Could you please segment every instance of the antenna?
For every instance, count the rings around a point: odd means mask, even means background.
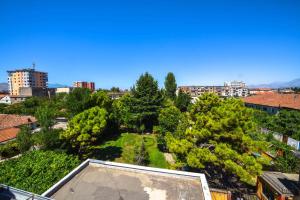
[[[32,65],[33,70],[35,70],[35,66],[36,66],[35,62],[33,62]]]

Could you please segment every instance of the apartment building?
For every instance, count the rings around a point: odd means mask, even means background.
[[[43,89],[47,88],[48,78],[48,73],[44,72],[37,71],[33,68],[29,68],[27,69],[20,69],[11,71],[7,71],[8,75],[8,79],[9,89],[10,95],[17,96],[21,95],[20,91],[22,87],[23,88],[39,88]]]
[[[245,97],[249,95],[249,89],[247,88],[245,83],[240,81],[233,81],[229,83],[224,83],[224,86],[181,86],[178,88],[178,92],[180,90],[185,93],[190,95],[192,98],[194,100],[200,96],[204,93],[214,93],[218,95],[218,96],[227,97]]]
[[[77,81],[73,83],[73,87],[78,88],[87,88],[91,90],[92,91],[96,90],[95,89],[95,83],[93,82],[79,81]]]

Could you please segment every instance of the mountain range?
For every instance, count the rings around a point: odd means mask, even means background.
[[[0,91],[8,91],[8,84],[6,83],[0,83]]]
[[[250,88],[285,88],[296,87],[300,87],[300,78],[296,79],[295,79],[291,81],[285,82],[274,82],[266,84],[249,85]]]

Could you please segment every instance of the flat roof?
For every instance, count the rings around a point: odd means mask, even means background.
[[[122,200],[174,200],[172,199],[184,200],[188,199],[195,200],[211,200],[211,197],[205,176],[202,174],[170,170],[126,164],[110,162],[88,159],[70,173],[64,178],[41,195],[57,200],[68,199],[75,199]]]

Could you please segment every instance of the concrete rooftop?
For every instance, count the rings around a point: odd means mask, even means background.
[[[204,175],[202,174],[193,173],[138,166],[125,164],[93,160],[87,160],[63,179],[43,194],[43,196],[51,197],[56,200],[80,199],[115,200],[200,200],[209,200],[211,199],[208,186]]]

